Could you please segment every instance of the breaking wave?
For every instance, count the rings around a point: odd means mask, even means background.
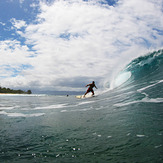
[[[163,50],[161,49],[162,50],[155,51],[139,57],[133,60],[118,74],[112,82],[112,86],[113,88],[121,86],[124,86],[135,83],[135,82],[144,81],[158,81],[162,80],[163,72],[162,73],[163,67]]]

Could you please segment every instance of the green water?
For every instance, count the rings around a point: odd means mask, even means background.
[[[131,62],[131,67],[124,70],[132,72],[131,78],[121,86],[100,94],[94,98],[82,99],[76,99],[75,96],[54,96],[28,95],[24,96],[18,95],[0,95],[0,162],[5,163],[31,163],[35,162],[60,163],[117,163],[163,163],[163,96],[162,63],[162,54],[160,55],[151,55],[139,59],[138,62]],[[151,56],[154,62],[147,62]],[[141,68],[136,66],[141,64]]]

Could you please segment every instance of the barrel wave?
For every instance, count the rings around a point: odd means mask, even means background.
[[[136,84],[137,82],[141,83],[145,82],[146,83],[156,82],[163,79],[162,77],[163,75],[163,50],[161,49],[162,50],[155,51],[139,57],[135,59],[124,68],[115,79],[113,85],[115,86],[113,87],[122,86],[122,84],[127,85]]]
[[[159,50],[148,54],[144,56],[142,56],[134,60],[126,67],[126,71],[130,71],[132,74],[132,78],[134,81],[143,80],[151,81],[156,80],[160,80],[162,79],[163,71],[163,50]]]
[[[163,50],[161,49],[137,58],[131,61],[114,79],[112,88],[100,94],[95,91],[96,96],[92,98],[76,99],[75,96],[30,95],[1,95],[0,98],[0,150],[0,162],[10,162],[14,163],[29,162],[38,162],[87,163],[85,162],[114,163],[122,162],[129,163],[163,163],[163,85]]]

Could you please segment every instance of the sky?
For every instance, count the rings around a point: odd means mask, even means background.
[[[15,89],[42,91],[80,91],[85,90],[84,86],[94,80],[99,87],[102,87],[106,81],[108,82],[127,64],[133,59],[154,50],[157,50],[163,47],[163,0],[75,0],[0,0],[0,86]]]

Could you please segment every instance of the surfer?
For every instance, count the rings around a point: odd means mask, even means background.
[[[87,84],[85,87],[89,86],[89,87],[84,95],[84,98],[86,94],[90,92],[92,92],[92,97],[94,95],[94,91],[93,88],[96,87],[94,88],[98,89],[96,86],[94,80],[91,84]]]

